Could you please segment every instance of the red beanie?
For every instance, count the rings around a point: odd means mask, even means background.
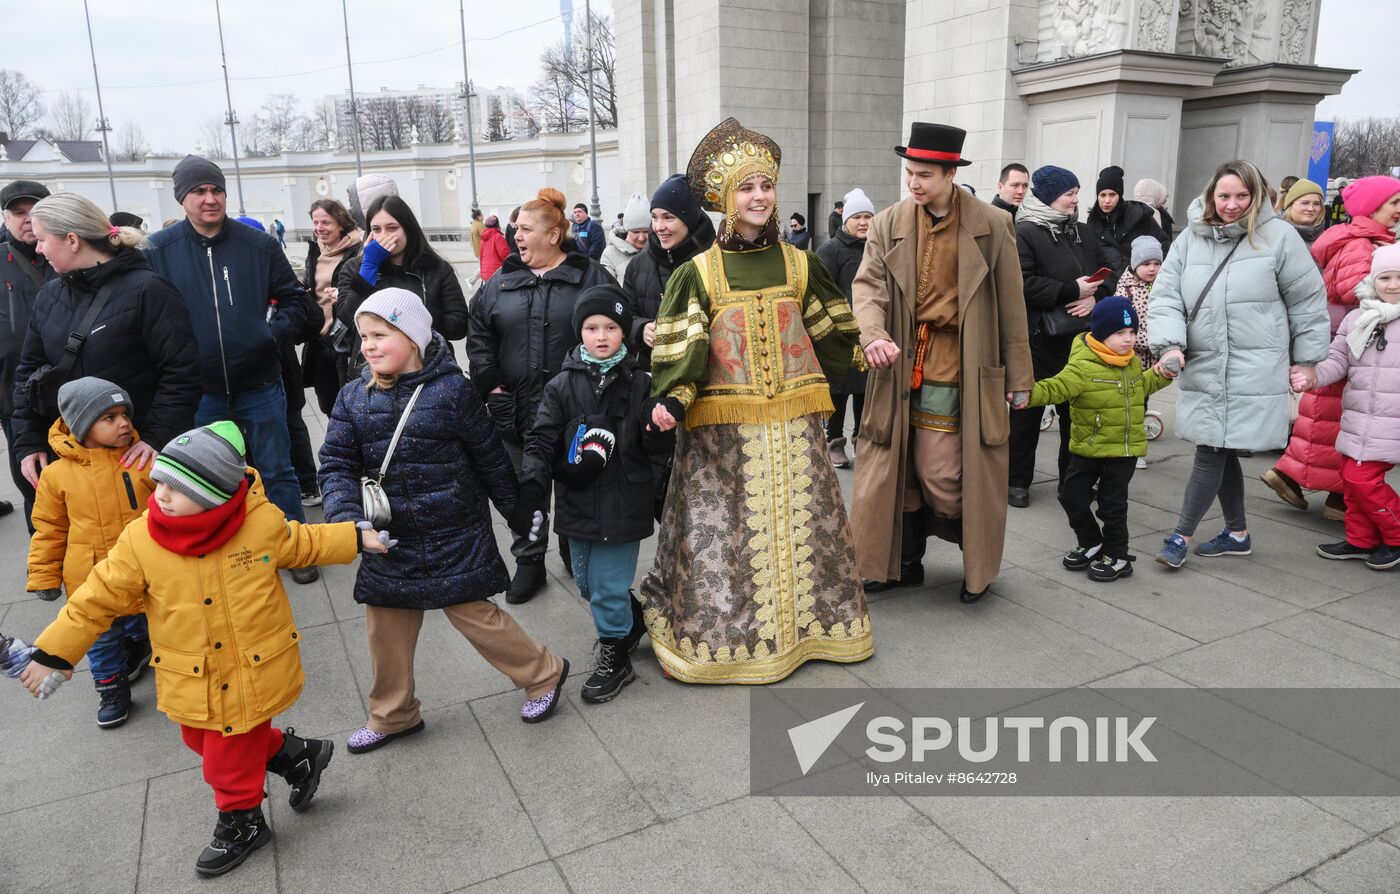
[[[1400,179],[1383,175],[1360,177],[1342,190],[1343,203],[1347,213],[1354,218],[1367,217],[1376,211],[1392,197],[1400,193]]]

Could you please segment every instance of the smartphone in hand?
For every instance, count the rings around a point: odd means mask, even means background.
[[[1087,280],[1091,282],[1100,282],[1113,273],[1113,269],[1106,267],[1101,267],[1087,277]]]

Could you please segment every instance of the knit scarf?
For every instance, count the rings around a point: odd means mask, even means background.
[[[1112,367],[1122,368],[1128,365],[1133,356],[1132,352],[1121,354],[1113,350],[1089,334],[1085,334],[1085,343],[1103,363]]]
[[[580,359],[586,364],[597,369],[601,378],[606,375],[627,356],[627,347],[625,342],[614,355],[602,360],[593,357],[584,346],[580,345]]]
[[[177,554],[187,556],[202,556],[220,548],[238,532],[246,518],[246,498],[250,482],[245,478],[232,498],[221,506],[194,515],[177,517],[164,515],[152,494],[148,499],[147,526],[151,537],[162,547]]]
[[[1039,226],[1046,228],[1055,237],[1064,232],[1072,223],[1069,214],[1057,211],[1044,203],[1033,194],[1028,191],[1017,216],[1017,222],[1027,220]]]
[[[1352,330],[1346,338],[1353,359],[1360,359],[1377,326],[1384,326],[1400,318],[1400,304],[1392,304],[1375,297],[1364,297],[1359,301],[1360,314]]]

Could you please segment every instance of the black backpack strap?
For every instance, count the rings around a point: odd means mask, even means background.
[[[108,301],[115,288],[115,282],[110,281],[101,287],[77,328],[70,334],[64,347],[64,355],[54,367],[58,372],[58,378],[66,382],[87,340],[90,336],[97,318]]]

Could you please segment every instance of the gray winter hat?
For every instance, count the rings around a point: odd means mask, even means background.
[[[60,416],[78,442],[85,440],[95,422],[107,411],[118,406],[126,406],[129,411],[134,409],[129,395],[117,385],[107,380],[94,377],[83,377],[64,384],[60,387],[57,400]]]
[[[245,443],[240,431],[232,421],[220,421],[186,432],[170,441],[156,459],[150,472],[152,480],[166,484],[206,509],[213,509],[227,502],[236,494],[245,476]]]
[[[178,202],[182,202],[187,193],[204,184],[216,185],[221,190],[226,188],[225,176],[221,168],[213,162],[200,156],[186,155],[175,167],[172,174],[175,196]]]
[[[1140,265],[1151,260],[1162,261],[1164,257],[1160,240],[1147,234],[1134,239],[1131,244],[1131,251],[1130,268],[1134,270]]]

